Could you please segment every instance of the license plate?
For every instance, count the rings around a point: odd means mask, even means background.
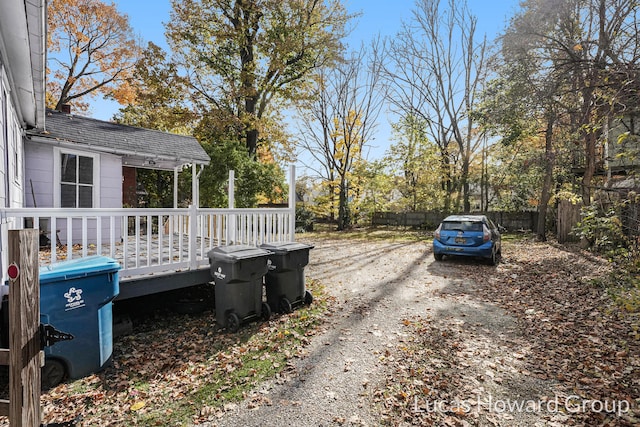
[[[464,244],[466,243],[466,239],[464,238],[456,237],[454,240],[456,244]]]

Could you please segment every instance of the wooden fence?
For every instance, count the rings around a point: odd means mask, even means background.
[[[449,213],[437,211],[424,211],[422,212],[406,212],[402,213],[386,212],[377,212],[373,214],[372,221],[372,226],[380,226],[385,225],[410,227],[431,230],[435,229],[438,225]],[[495,223],[500,225],[511,231],[520,230],[532,230],[536,228],[538,212],[513,212],[491,211],[485,212],[471,213],[485,215]]]
[[[571,234],[574,227],[576,226],[580,219],[580,213],[581,205],[574,204],[566,200],[560,200],[557,211],[557,222],[556,227],[558,243],[563,243],[577,240],[577,238]]]
[[[0,364],[9,366],[9,400],[0,400],[0,415],[8,416],[11,427],[35,427],[41,424],[40,394],[41,386],[41,369],[44,359],[40,342],[40,294],[38,274],[38,230],[9,230],[8,254],[10,266],[14,274],[10,275],[9,308],[9,349],[0,349]]]

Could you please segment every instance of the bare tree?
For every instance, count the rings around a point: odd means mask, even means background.
[[[331,216],[335,210],[335,199],[337,195],[338,229],[342,230],[350,225],[349,197],[353,190],[350,186],[353,168],[363,159],[363,147],[372,140],[376,122],[384,99],[383,94],[377,90],[380,73],[377,68],[379,61],[371,60],[367,62],[367,50],[362,48],[334,69],[322,69],[318,76],[318,84],[317,91],[302,111],[301,144],[316,162],[317,166],[309,167],[325,181],[331,200]],[[378,51],[375,47],[373,53]]]
[[[411,22],[405,24],[397,36],[389,40],[385,50],[383,70],[384,80],[389,88],[388,97],[393,109],[402,117],[413,116],[423,119],[427,125],[429,138],[436,142],[440,150],[442,172],[442,185],[449,195],[445,204],[447,211],[451,206],[451,194],[457,191],[458,195],[455,208],[459,208],[461,194],[465,211],[470,211],[469,171],[473,155],[480,145],[481,137],[477,132],[471,111],[478,95],[486,73],[486,39],[476,41],[477,20],[470,12],[465,2],[449,0],[445,9],[441,9],[441,0],[419,0]],[[457,167],[459,179],[455,181],[452,167]]]

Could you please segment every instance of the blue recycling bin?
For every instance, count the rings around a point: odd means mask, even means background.
[[[58,330],[75,336],[72,340],[58,342],[49,347],[45,347],[45,365],[42,371],[43,386],[50,387],[55,386],[65,378],[76,379],[101,370],[111,358],[113,346],[113,332],[112,303],[119,293],[118,262],[111,258],[96,255],[52,264],[40,268],[40,301],[41,323],[51,325]]]

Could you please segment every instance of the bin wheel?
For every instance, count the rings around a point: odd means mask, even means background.
[[[306,290],[304,296],[304,303],[307,305],[311,305],[313,301],[313,297],[310,291]]]
[[[272,313],[272,311],[268,303],[263,302],[261,310],[262,310],[261,317],[264,322],[265,320],[265,322],[270,320]]]
[[[292,306],[289,300],[285,297],[283,297],[280,301],[279,307],[281,312],[287,314],[292,312]]]
[[[64,363],[58,360],[54,359],[46,359],[44,367],[41,370],[41,385],[43,389],[47,389],[54,388],[63,381],[66,375],[66,369]]]
[[[232,312],[228,314],[227,319],[227,328],[230,332],[234,333],[238,331],[240,327],[240,319],[238,315],[234,312]]]

